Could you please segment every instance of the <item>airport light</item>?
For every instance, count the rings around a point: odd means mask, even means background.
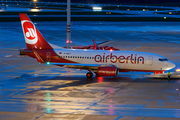
[[[101,11],[102,9],[102,7],[93,7],[93,9],[92,7],[93,11]]]
[[[66,43],[72,43],[72,41],[67,40]]]
[[[102,10],[102,7],[93,7],[94,10]]]
[[[39,9],[32,9],[29,11],[35,12],[39,12],[41,10]]]

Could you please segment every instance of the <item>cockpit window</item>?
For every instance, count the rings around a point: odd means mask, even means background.
[[[164,61],[168,61],[168,59],[166,58],[158,58],[160,59],[158,60],[163,62]]]

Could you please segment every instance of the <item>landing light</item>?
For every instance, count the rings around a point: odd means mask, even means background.
[[[176,72],[180,72],[180,69],[176,69]]]
[[[111,53],[113,50],[114,49],[110,49]]]

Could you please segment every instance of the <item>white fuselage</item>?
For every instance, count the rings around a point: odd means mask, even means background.
[[[118,67],[118,68],[123,70],[142,71],[163,71],[171,69],[175,67],[175,66],[172,62],[168,60],[164,57],[160,55],[152,53],[145,52],[129,51],[118,51],[100,50],[89,50],[61,49],[55,49],[53,50],[57,53],[56,54],[63,58],[77,63],[88,64],[114,65]]]

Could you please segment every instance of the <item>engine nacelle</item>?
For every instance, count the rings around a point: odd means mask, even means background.
[[[113,66],[101,66],[103,67],[99,67],[97,72],[98,76],[117,76],[118,74],[118,68]]]

